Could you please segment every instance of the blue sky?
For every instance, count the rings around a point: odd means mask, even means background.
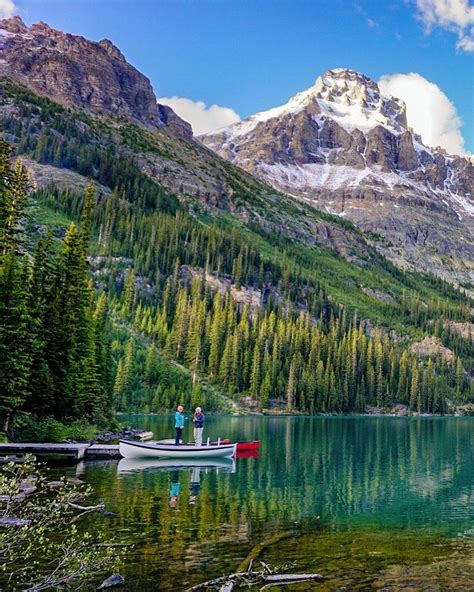
[[[242,117],[286,102],[291,95],[312,85],[316,77],[332,67],[348,67],[361,71],[377,81],[382,75],[414,72],[438,86],[452,102],[462,120],[461,130],[468,152],[474,152],[474,125],[473,104],[474,70],[471,11],[471,0],[457,0],[467,8],[464,13],[442,15],[440,0],[196,0],[15,0],[17,11],[28,24],[42,20],[56,28],[97,40],[108,37],[121,49],[129,61],[149,77],[158,97],[181,97],[232,108]]]

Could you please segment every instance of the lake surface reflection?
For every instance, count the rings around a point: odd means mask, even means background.
[[[371,588],[394,565],[425,565],[435,560],[457,557],[456,572],[470,576],[469,556],[474,535],[474,418],[434,418],[208,417],[205,437],[227,437],[237,440],[261,440],[259,458],[239,458],[235,461],[198,461],[183,465],[174,461],[151,461],[89,462],[77,468],[82,478],[93,486],[97,497],[103,498],[115,515],[100,522],[111,540],[135,545],[126,558],[127,589],[184,590],[187,586],[233,570],[255,544],[279,531],[294,530],[296,538],[283,541],[266,553],[266,559],[275,563],[289,559],[297,561],[296,571],[313,569],[328,577],[328,589],[362,581]],[[171,417],[147,416],[123,416],[123,422],[152,431],[158,440],[173,434]]]

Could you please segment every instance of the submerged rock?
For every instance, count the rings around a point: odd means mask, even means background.
[[[68,477],[67,482],[72,485],[83,485],[84,483],[85,482],[76,477]]]
[[[37,476],[33,475],[25,479],[21,482],[19,487],[22,494],[29,495],[33,493],[37,490],[37,486],[35,484],[37,480]]]
[[[26,525],[30,523],[30,520],[28,520],[12,516],[4,516],[0,518],[0,526],[8,526],[21,527]]]
[[[111,588],[111,587],[122,586],[124,585],[125,581],[124,577],[117,573],[115,573],[103,581],[101,585],[97,588],[97,590],[101,590]]]
[[[61,488],[65,486],[65,483],[62,481],[51,481],[47,483],[46,482],[46,486],[50,488]]]

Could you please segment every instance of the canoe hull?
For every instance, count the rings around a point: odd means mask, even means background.
[[[252,441],[250,442],[239,442],[237,445],[237,451],[240,452],[258,452],[258,449],[260,445],[260,441]]]
[[[120,440],[120,454],[125,458],[158,458],[177,459],[222,458],[230,458],[235,456],[236,452],[236,444],[232,444],[209,446],[182,445],[178,446],[167,444],[148,442],[135,442]]]
[[[247,442],[238,442],[237,445],[237,452],[243,452],[258,451],[258,449],[260,445],[260,441],[249,441]],[[226,444],[230,443],[230,440],[224,439],[226,440],[221,440],[221,444]]]
[[[258,450],[260,445],[260,441],[248,441],[246,442],[237,442],[237,453],[248,453],[252,452],[258,454]],[[157,442],[159,444],[165,444],[174,445],[174,439],[164,439]],[[220,445],[233,443],[228,439],[221,439]],[[217,442],[216,441],[212,441],[211,444],[216,446]]]
[[[127,474],[149,470],[154,471],[156,470],[163,471],[202,469],[206,471],[217,469],[224,472],[235,472],[235,460],[231,458],[183,459],[178,459],[138,458],[132,459],[122,458],[118,464],[118,474]]]

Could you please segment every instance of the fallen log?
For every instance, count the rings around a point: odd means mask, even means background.
[[[278,585],[287,585],[307,581],[323,580],[323,576],[319,574],[269,574],[262,571],[248,571],[244,572],[238,572],[212,579],[189,588],[186,592],[196,592],[208,588],[220,586],[219,592],[227,592],[232,590],[234,583],[238,584],[240,579],[242,583],[249,584],[249,580],[259,580],[266,584],[263,589]]]
[[[98,505],[92,506],[82,506],[78,504],[72,502],[68,502],[68,505],[72,508],[76,510],[78,510],[82,512],[101,511],[105,508],[105,504],[103,500],[101,500]]]
[[[68,505],[72,508],[79,511],[79,515],[78,513],[73,519],[72,517],[71,523],[77,522],[81,518],[86,514],[90,513],[95,511],[104,512],[105,508],[105,503],[102,499],[97,505],[93,506],[82,506],[78,504],[72,502],[68,502]]]
[[[286,564],[273,570],[265,563],[261,561],[262,571],[252,570],[253,562],[257,560],[262,551],[270,546],[295,535],[295,531],[286,531],[281,533],[276,534],[268,539],[257,544],[253,547],[247,556],[239,565],[235,573],[209,580],[188,588],[186,592],[197,592],[204,589],[219,587],[219,592],[232,592],[234,585],[254,585],[258,582],[265,584],[261,590],[279,585],[288,585],[293,583],[313,580],[321,580],[324,578],[319,574],[280,574],[274,572],[294,565],[292,564]]]
[[[292,583],[301,581],[314,580],[320,580],[324,578],[319,574],[273,574],[271,575],[264,575],[263,579],[268,582],[279,583]]]
[[[323,580],[323,577],[319,574],[280,574],[280,576],[273,576],[284,578],[282,579],[271,579],[269,582],[268,578],[265,578],[266,584],[260,588],[260,592],[263,592],[272,588],[277,587],[317,580]]]
[[[232,582],[239,579],[260,576],[261,572],[254,571],[252,572],[247,572],[235,573],[223,576],[206,581],[189,588],[186,592],[195,592],[203,589],[209,587],[221,585]]]

